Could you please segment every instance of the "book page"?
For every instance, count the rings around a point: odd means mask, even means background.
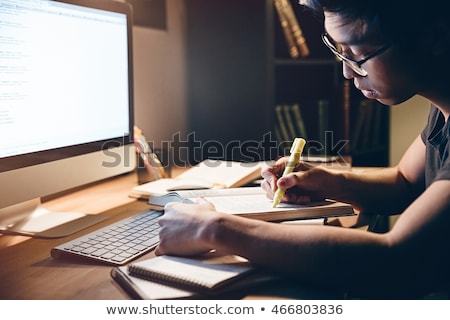
[[[236,214],[255,213],[274,212],[290,210],[299,210],[302,206],[293,204],[281,203],[275,208],[272,207],[273,203],[272,200],[268,199],[264,194],[248,195],[250,194],[245,194],[241,195],[232,195],[225,197],[205,197],[205,199],[213,203],[218,211],[226,213]]]
[[[241,187],[239,188],[214,188],[210,189],[188,190],[180,190],[176,192],[181,198],[194,198],[201,197],[226,197],[233,196],[252,195],[265,194],[265,191],[260,187]]]
[[[220,187],[228,188],[238,186],[241,180],[245,180],[252,179],[256,179],[260,174],[260,172],[262,167],[260,162],[251,163],[217,160],[207,159],[195,166],[184,172],[177,177],[179,179],[193,179],[201,177],[203,179],[210,181]]]
[[[180,190],[172,192],[162,195],[150,195],[148,198],[148,202],[150,206],[157,210],[163,209],[166,204],[172,202],[196,203],[198,197],[219,197],[240,196],[249,194],[253,195],[260,194],[265,194],[264,190],[259,187],[242,187],[240,188],[213,188],[209,189],[187,190]]]
[[[302,205],[298,204],[281,203],[274,208],[273,201],[267,198],[265,194],[244,194],[242,195],[218,196],[204,197],[206,200],[211,202],[219,212],[268,221],[279,221],[305,219],[320,218],[347,215],[354,215],[354,210],[349,204],[328,200]],[[196,199],[188,198],[192,201],[196,201]]]

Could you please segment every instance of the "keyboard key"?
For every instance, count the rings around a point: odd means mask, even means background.
[[[140,213],[78,238],[55,247],[51,251],[52,257],[57,258],[67,255],[83,257],[100,262],[116,265],[122,265],[153,249],[159,243],[159,238],[158,234],[159,230],[158,219],[163,213],[160,211],[149,210]]]

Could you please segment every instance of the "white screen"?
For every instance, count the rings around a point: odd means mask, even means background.
[[[119,137],[129,133],[129,93],[128,80],[127,17],[123,14],[50,1],[34,1],[0,0],[0,136],[9,138],[0,140],[0,158],[9,156]]]

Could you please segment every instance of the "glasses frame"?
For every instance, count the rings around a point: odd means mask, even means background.
[[[359,75],[364,77],[368,74],[366,70],[362,68],[362,64],[375,57],[383,53],[391,47],[391,44],[387,44],[372,52],[367,55],[362,59],[358,61],[347,57],[338,51],[338,50],[332,42],[325,31],[321,36],[323,42],[332,52],[339,60],[346,63],[353,71]]]

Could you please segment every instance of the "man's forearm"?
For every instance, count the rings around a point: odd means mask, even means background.
[[[383,168],[359,172],[355,171],[342,173],[343,182],[341,188],[341,194],[338,195],[338,200],[348,202],[355,206],[359,210],[365,212],[373,212],[381,214],[392,214],[401,213],[413,200],[417,195],[413,188],[403,177],[399,172],[395,166],[390,168]]]

